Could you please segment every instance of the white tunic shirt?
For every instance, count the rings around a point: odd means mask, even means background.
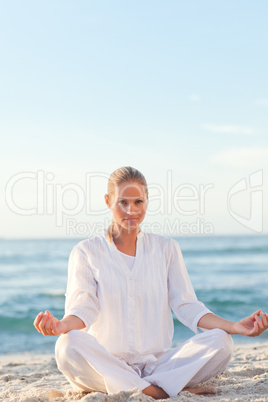
[[[107,241],[106,231],[101,235],[80,242],[73,249],[69,257],[68,280],[65,309],[65,316],[74,315],[80,318],[86,324],[86,330],[92,335],[112,354],[131,363],[148,363],[156,361],[155,355],[170,349],[174,330],[171,308],[178,320],[198,334],[197,324],[200,318],[210,311],[197,299],[185,266],[178,242],[171,238],[141,231],[137,234],[136,255],[131,271],[126,263],[122,254],[113,243]]]
[[[135,256],[131,256],[126,254],[119,251],[123,258],[129,269],[132,270],[135,260],[136,257]]]

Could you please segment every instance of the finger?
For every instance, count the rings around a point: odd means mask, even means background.
[[[60,334],[59,325],[60,327],[60,321],[59,321],[55,319],[52,324],[52,331],[53,335],[57,335],[56,336]]]
[[[258,310],[251,315],[250,314],[250,318],[254,319],[254,318],[257,314],[257,316],[261,315],[259,314],[262,313],[262,310],[260,309]]]
[[[261,329],[265,328],[264,327],[263,321],[262,320],[259,316],[255,316],[256,322],[258,322],[260,330]]]
[[[41,332],[39,328],[39,325],[41,320],[43,316],[43,314],[41,311],[36,317],[33,323],[33,324],[39,333]]]
[[[261,317],[261,318],[263,325],[264,328],[267,328],[268,322],[266,315],[267,314],[263,314],[262,312]]]
[[[52,327],[52,323],[54,318],[52,315],[50,315],[45,325],[45,328],[44,328],[47,335],[51,335],[49,336],[53,335],[51,325]]]
[[[259,330],[258,322],[257,321],[253,321],[253,327],[252,329],[248,331],[247,336],[253,337],[256,336]]]
[[[255,335],[253,336],[257,336],[261,334],[261,332],[263,332],[262,326],[262,322],[260,318],[257,316],[255,316],[255,326],[254,324],[255,330]]]
[[[253,337],[258,335],[259,329],[259,325],[257,320],[255,321],[254,322],[254,326],[251,332],[250,336],[254,336]]]
[[[40,317],[39,323],[37,327],[37,328],[40,333],[42,333],[41,326],[42,320],[43,320],[45,315],[44,314],[43,312]]]
[[[46,331],[45,330],[45,326],[47,321],[49,317],[47,314],[44,314],[40,322],[39,327],[40,330],[43,335],[47,335]]]
[[[268,315],[266,312],[264,315],[265,325],[265,329],[268,329]]]
[[[267,323],[268,325],[268,321],[266,315],[267,314],[261,313],[260,317],[262,322],[262,330],[264,331],[266,330],[268,326]]]
[[[57,332],[56,329],[56,320],[53,320],[51,328],[53,334],[56,335],[58,334],[55,332]]]

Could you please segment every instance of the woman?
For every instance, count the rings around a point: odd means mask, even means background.
[[[59,368],[75,389],[89,391],[101,391],[109,394],[138,387],[145,394],[157,399],[162,399],[174,396],[185,390],[195,393],[204,394],[215,394],[217,389],[210,387],[192,387],[224,371],[229,363],[232,354],[233,344],[230,334],[242,334],[248,336],[257,336],[268,328],[268,314],[263,314],[260,310],[239,322],[231,322],[215,315],[197,300],[184,264],[179,245],[174,239],[144,232],[139,227],[145,216],[148,200],[148,191],[145,178],[139,171],[131,167],[121,167],[111,174],[108,184],[108,194],[104,194],[106,204],[112,211],[113,218],[110,227],[100,235],[83,241],[74,247],[70,255],[64,319],[59,320],[51,315],[49,311],[39,313],[34,322],[36,329],[44,335],[61,335],[56,344],[56,360]],[[176,348],[170,348],[174,331],[171,307],[178,319],[197,334]],[[207,330],[198,334],[198,327]]]

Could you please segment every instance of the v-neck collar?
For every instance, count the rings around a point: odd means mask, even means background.
[[[144,233],[141,229],[137,236],[136,249],[136,253],[134,261],[134,263],[131,270],[130,270],[125,261],[124,258],[121,253],[117,248],[113,240],[113,238],[111,238],[111,243],[108,243],[110,249],[113,254],[115,262],[119,263],[116,265],[123,269],[123,270],[127,276],[135,278],[137,274],[138,266],[140,265],[141,253],[142,253],[141,248],[141,244],[143,236],[144,238]],[[107,228],[105,231],[105,236],[107,242]]]

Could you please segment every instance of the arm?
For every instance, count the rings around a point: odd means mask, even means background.
[[[44,315],[42,312],[38,314],[34,322],[34,325],[38,332],[44,335],[56,336],[60,334],[63,334],[75,329],[79,330],[85,328],[84,322],[78,317],[74,315],[67,316],[61,320],[59,320],[55,317],[47,310]]]
[[[169,304],[177,318],[177,319],[196,333],[198,333],[197,325],[201,317],[211,312],[202,302],[198,301],[185,265],[179,244],[176,240],[170,238],[170,244],[169,254],[170,258],[168,264],[168,290]]]
[[[211,329],[218,328],[224,330],[228,333],[232,335],[239,334],[253,337],[258,336],[268,328],[268,314],[259,310],[251,315],[243,319],[239,322],[233,322],[220,317],[212,313],[206,314],[198,321],[198,327],[205,329]]]
[[[38,332],[49,336],[63,334],[72,330],[79,330],[87,327],[88,329],[97,318],[99,313],[99,303],[96,291],[96,283],[91,268],[89,259],[83,246],[78,244],[78,245],[74,247],[69,257],[68,270],[68,279],[65,306],[65,314],[63,319],[59,320],[47,311],[43,314],[41,311],[34,320],[34,325]]]
[[[69,258],[68,269],[68,278],[66,295],[65,306],[65,314],[63,318],[64,319],[70,316],[75,316],[80,319],[88,330],[90,327],[96,320],[99,314],[100,309],[100,305],[97,293],[97,283],[93,274],[91,258],[93,253],[92,248],[86,249],[82,242],[73,248]]]

